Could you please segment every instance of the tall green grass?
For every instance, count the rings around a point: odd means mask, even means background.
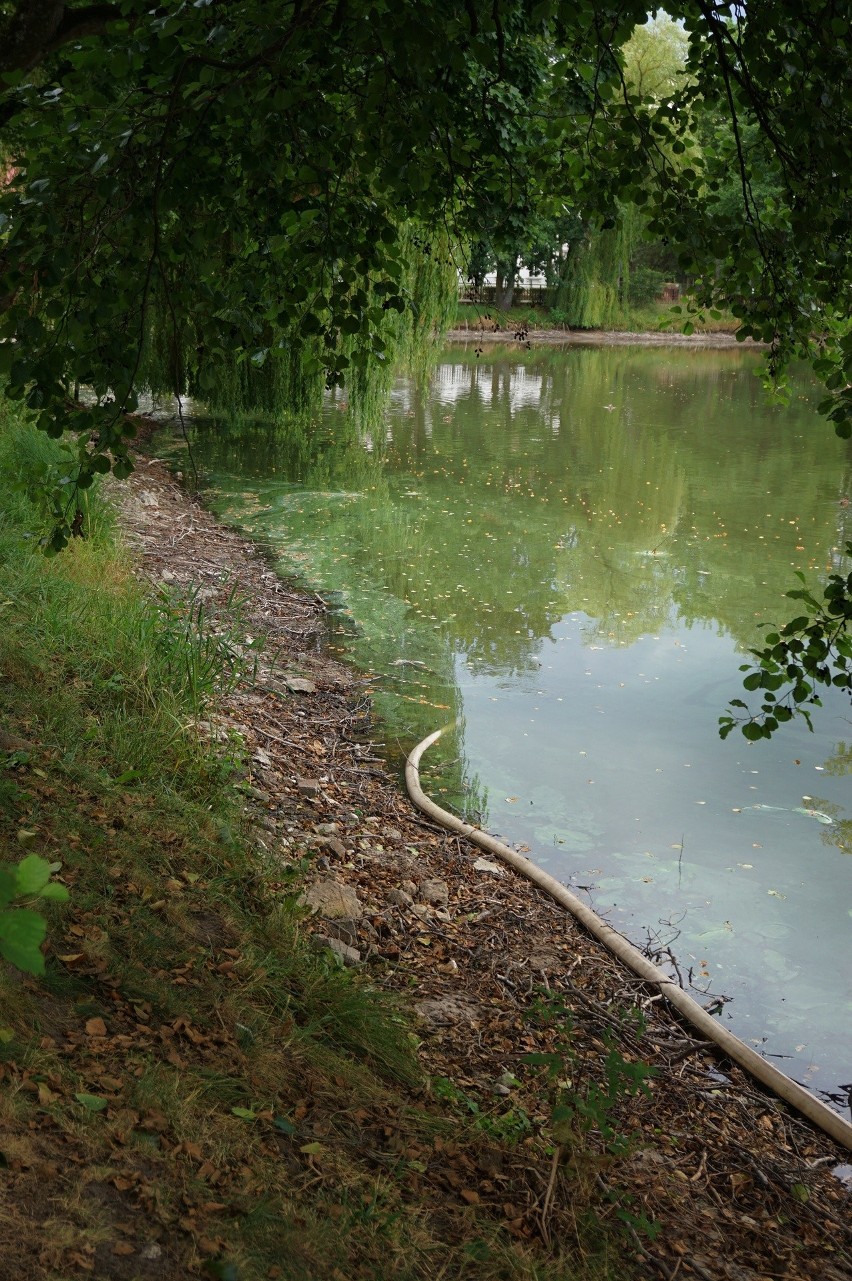
[[[112,513],[95,488],[87,493],[84,537],[72,541],[64,556],[48,560],[41,551],[40,536],[46,521],[43,490],[63,474],[63,447],[9,414],[8,407],[0,412],[0,667],[18,678],[7,683],[6,702],[25,686],[38,692],[37,723],[31,726],[40,744],[60,750],[66,763],[81,755],[117,775],[129,773],[149,784],[172,784],[180,774],[184,787],[202,790],[219,779],[211,752],[200,746],[193,724],[217,694],[232,687],[250,665],[236,637],[211,626],[198,594],[182,598],[173,592],[143,593],[133,575],[127,557],[117,548]],[[236,602],[231,612],[235,628],[240,622]]]
[[[439,1132],[475,1150],[483,1137],[423,1099],[414,1039],[397,1001],[311,945],[295,895],[300,877],[258,847],[235,786],[242,768],[240,743],[216,746],[199,740],[194,721],[251,663],[218,618],[214,627],[199,598],[146,594],[119,544],[112,515],[96,488],[87,496],[86,534],[50,560],[39,549],[46,487],[65,466],[61,448],[9,413],[0,400],[0,731],[0,862],[18,862],[23,845],[59,863],[71,901],[45,907],[50,919],[46,976],[35,984],[0,964],[0,1061],[8,1071],[0,1097],[0,1131],[22,1148],[38,1132],[40,1161],[78,1151],[80,1176],[51,1184],[50,1231],[15,1234],[14,1273],[29,1276],[39,1251],[57,1262],[38,1273],[55,1281],[67,1276],[61,1243],[95,1246],[114,1235],[113,1220],[145,1239],[150,1218],[133,1200],[82,1195],[88,1178],[111,1178],[117,1162],[129,1177],[156,1188],[166,1247],[175,1251],[173,1275],[195,1275],[201,1264],[183,1222],[187,1206],[214,1201],[223,1277],[318,1281],[332,1275],[422,1281],[437,1275],[530,1281],[586,1280],[619,1274],[618,1251],[598,1219],[551,1256],[506,1238],[498,1222],[451,1197],[436,1221],[433,1200],[411,1184],[404,1146],[428,1150]],[[129,1007],[143,1012],[149,1039],[118,1038],[99,1051],[107,1076],[93,1078],[87,1052],[55,1053],[67,1028],[79,1035],[91,1017],[127,1024]],[[185,1144],[231,1174],[214,1192],[182,1150]],[[373,1152],[363,1133],[390,1120],[402,1148]],[[24,1072],[51,1087],[38,1095],[18,1087]],[[174,1056],[176,1020],[195,1038]],[[154,1112],[164,1145],[139,1122]],[[239,632],[238,601],[231,597],[233,627]],[[6,1200],[3,1231],[16,1204]]]

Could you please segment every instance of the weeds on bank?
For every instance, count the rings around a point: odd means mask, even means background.
[[[254,652],[233,597],[229,630],[215,630],[200,597],[145,597],[115,544],[109,512],[94,493],[87,501],[86,534],[52,561],[38,550],[39,500],[26,487],[30,463],[48,474],[54,445],[25,426],[0,418],[0,864],[12,911],[19,891],[34,895],[47,886],[43,870],[56,871],[58,893],[38,904],[49,925],[45,975],[38,980],[0,963],[0,1157],[10,1188],[0,1212],[0,1253],[19,1276],[51,1279],[207,1275],[241,1281],[257,1278],[421,1281],[436,1276],[549,1281],[619,1276],[613,1246],[599,1233],[548,1252],[508,1233],[491,1210],[461,1201],[438,1174],[475,1155],[479,1143],[524,1141],[523,1111],[493,1123],[472,1113],[468,1126],[421,1099],[415,1041],[395,1003],[308,945],[288,874],[253,850],[236,785],[243,769],[239,742],[214,749],[200,740],[194,725],[217,693],[251,670]]]

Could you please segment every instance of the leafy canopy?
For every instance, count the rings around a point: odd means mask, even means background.
[[[24,401],[51,436],[73,431],[74,452],[50,544],[57,551],[74,531],[79,495],[101,471],[129,472],[130,413],[144,388],[211,397],[225,380],[246,404],[311,406],[324,384],[376,385],[401,346],[405,317],[425,315],[416,284],[423,259],[452,259],[452,246],[499,235],[508,241],[567,208],[604,232],[625,209],[640,209],[649,234],[676,247],[682,269],[697,277],[698,306],[728,305],[741,322],[740,335],[769,343],[768,372],[777,381],[792,356],[808,357],[827,388],[822,409],[842,436],[852,433],[852,335],[848,321],[852,78],[849,9],[830,0],[755,0],[746,5],[683,0],[652,39],[643,3],[551,0],[336,0],[167,0],[155,7],[138,0],[86,5],[50,0],[0,0],[0,366],[9,396]],[[655,66],[662,31],[670,50]]]

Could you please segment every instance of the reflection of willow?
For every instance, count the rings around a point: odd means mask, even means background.
[[[686,481],[669,439],[628,428],[601,433],[592,418],[577,420],[571,433],[578,453],[598,455],[601,487],[582,491],[577,497],[587,526],[571,559],[569,571],[580,590],[574,593],[575,606],[597,621],[588,638],[626,644],[665,623],[671,607],[675,542],[684,508]]]
[[[669,437],[636,429],[626,412],[618,420],[601,411],[603,397],[624,398],[624,391],[596,353],[582,352],[584,379],[578,383],[570,363],[546,370],[539,381],[537,407],[524,406],[510,364],[497,374],[485,367],[454,379],[453,413],[446,415],[415,397],[407,420],[394,426],[405,460],[418,459],[423,488],[442,493],[440,508],[465,496],[467,518],[475,528],[463,530],[476,574],[465,577],[470,593],[453,605],[455,633],[472,656],[494,668],[526,668],[539,640],[562,614],[578,609],[601,618],[603,635],[616,630],[619,638],[631,638],[667,616],[671,587],[660,567],[680,520],[686,482]],[[448,536],[427,513],[424,522],[430,544],[447,545]],[[453,590],[446,578],[438,590],[442,598]],[[483,406],[482,383],[489,391],[489,408]],[[443,567],[432,566],[432,586]],[[531,387],[531,379],[523,378],[520,393]],[[556,418],[565,428],[554,431]]]
[[[231,473],[251,480],[276,478],[276,484],[294,482],[322,489],[329,488],[336,475],[346,476],[348,481],[354,481],[355,474],[369,458],[362,446],[360,434],[345,411],[334,415],[328,413],[325,420],[288,415],[275,419],[244,418],[225,422],[215,419],[196,419],[193,423],[194,443],[206,473]]]
[[[786,409],[768,404],[754,371],[758,357],[746,351],[657,351],[632,348],[512,351],[499,378],[485,365],[479,371],[480,394],[473,394],[470,354],[453,349],[428,426],[429,450],[451,451],[457,433],[490,481],[489,498],[497,485],[517,496],[519,452],[527,491],[547,493],[547,476],[563,476],[566,492],[558,500],[575,509],[558,536],[565,547],[569,533],[583,562],[584,584],[598,584],[580,593],[576,606],[606,616],[605,634],[627,625],[612,616],[632,612],[631,628],[638,632],[664,618],[666,589],[682,621],[713,620],[742,644],[753,645],[760,637],[756,622],[778,615],[778,587],[795,586],[790,567],[798,563],[811,570],[815,581],[836,566],[835,547],[842,546],[850,470],[843,446],[814,432],[812,398],[807,385]],[[541,379],[540,411],[518,410],[506,435],[494,427],[506,420],[506,409],[482,404],[481,388],[506,388],[518,368]],[[621,446],[647,455],[645,478],[617,453]],[[598,569],[589,563],[587,530],[593,535],[592,553],[608,558]],[[679,524],[677,543],[660,545],[659,532],[669,534]],[[636,553],[635,598],[626,585]],[[666,551],[671,572],[659,570]],[[635,423],[649,424],[637,433]]]
[[[823,844],[833,846],[852,856],[852,819],[841,819],[837,817],[840,807],[820,798],[815,797],[808,800],[808,804],[832,817],[835,821],[833,827],[823,826],[820,833]],[[842,777],[852,774],[852,744],[842,741],[836,744],[832,756],[825,760],[824,767],[827,774],[837,777]]]
[[[218,470],[254,476],[256,496],[271,508],[258,519],[272,533],[279,520],[283,538],[301,538],[319,576],[358,592],[353,609],[374,612],[390,662],[407,646],[445,680],[448,655],[455,651],[499,674],[533,670],[541,643],[562,616],[579,610],[597,620],[595,637],[623,643],[660,626],[674,606],[682,620],[715,619],[741,641],[751,641],[762,592],[777,610],[778,585],[788,581],[797,543],[804,537],[822,559],[836,537],[839,481],[821,438],[802,430],[806,418],[784,420],[763,405],[745,354],[583,349],[557,353],[541,349],[481,365],[458,355],[439,369],[430,400],[410,383],[401,387],[387,423],[391,439],[376,431],[370,451],[344,413],[329,405],[321,433],[281,424],[274,434],[247,429],[238,442],[213,437],[205,461]],[[348,573],[331,564],[335,548]],[[433,703],[453,703],[436,689]]]

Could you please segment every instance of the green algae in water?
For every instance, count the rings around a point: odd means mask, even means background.
[[[715,720],[740,684],[739,663],[777,614],[798,567],[816,584],[850,533],[852,514],[837,501],[852,488],[849,446],[828,436],[814,413],[812,389],[797,386],[787,410],[766,404],[748,352],[514,349],[485,361],[467,350],[448,352],[427,392],[413,380],[396,383],[382,427],[359,435],[332,401],[317,435],[196,432],[195,451],[222,514],[237,522],[245,514],[260,537],[316,590],[340,593],[338,644],[369,673],[392,760],[440,725],[455,724],[425,761],[424,784],[439,800],[488,825],[568,882],[596,885],[621,929],[665,931],[659,922],[681,920],[676,946],[721,966],[733,1027],[782,1054],[798,1043],[822,1068],[816,1086],[846,1061],[845,1033],[822,1007],[810,1018],[794,992],[817,973],[836,1012],[849,1005],[849,981],[837,958],[848,950],[852,825],[846,806],[848,751],[834,741],[848,705],[828,700],[811,736],[789,727],[770,744],[719,743]],[[805,804],[762,815],[754,807],[808,792],[817,767],[821,793]],[[768,939],[798,974],[784,984],[767,972],[763,954]]]

